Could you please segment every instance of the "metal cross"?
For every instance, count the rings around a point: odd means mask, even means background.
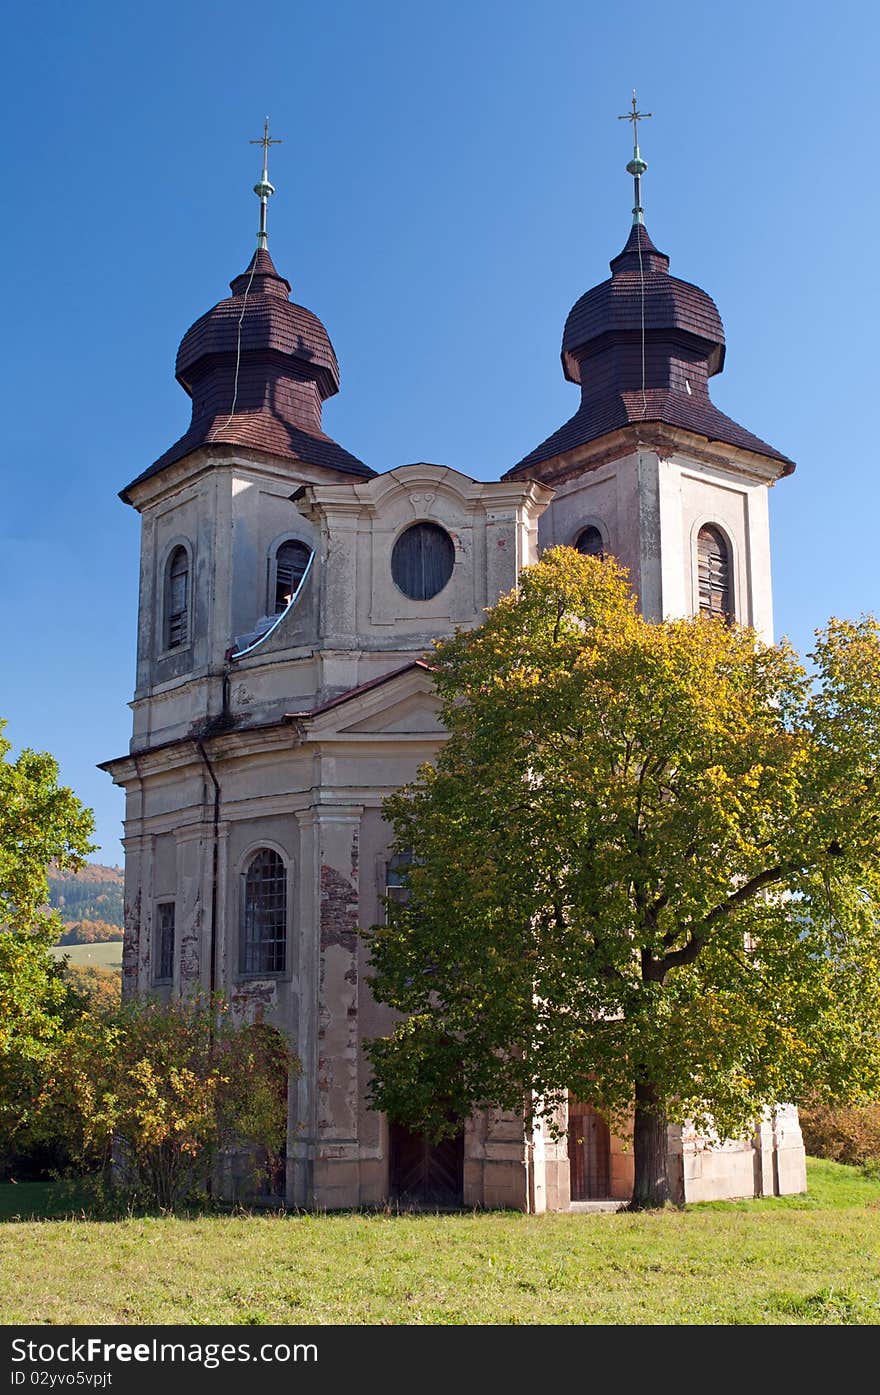
[[[257,140],[252,140],[248,143],[261,145],[263,149],[263,166],[261,179],[254,187],[254,191],[260,199],[260,225],[257,237],[257,248],[267,249],[268,245],[267,236],[267,208],[268,200],[275,192],[274,187],[268,179],[268,150],[271,145],[283,143],[281,139],[269,137],[269,120],[268,115],[265,119],[263,137]]]
[[[630,121],[633,125],[633,130],[634,148],[638,150],[638,120],[651,117],[653,113],[642,113],[638,111],[636,92],[633,88],[633,94],[631,103],[632,107],[632,111],[617,118],[618,119]]]
[[[269,119],[267,115],[264,124],[264,132],[262,138],[249,141],[249,143],[263,146],[263,175],[264,181],[267,177],[267,172],[268,150],[271,145],[283,143],[282,138],[269,138]]]

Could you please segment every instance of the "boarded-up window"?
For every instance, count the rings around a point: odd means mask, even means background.
[[[155,981],[159,983],[172,981],[174,964],[175,921],[175,902],[164,902],[157,905],[155,961]]]
[[[240,962],[241,972],[249,975],[284,973],[286,966],[287,921],[287,871],[282,858],[272,849],[262,848],[252,857],[243,876],[241,950]]]
[[[583,555],[595,556],[600,558],[604,558],[604,542],[600,529],[593,525],[587,525],[579,534],[575,543],[576,550]]]
[[[397,539],[392,552],[391,568],[394,581],[401,591],[410,599],[421,601],[429,599],[441,591],[452,576],[455,560],[454,544],[448,533],[436,524],[424,522],[411,526]]]
[[[186,549],[179,545],[172,553],[167,563],[165,590],[165,648],[170,649],[184,646],[189,640],[189,592],[190,586],[189,569],[189,559]]]
[[[710,524],[700,529],[698,537],[698,581],[700,613],[733,619],[733,603],[730,554],[727,542],[720,530]]]
[[[311,549],[305,544],[298,541],[289,541],[281,544],[276,553],[274,573],[274,591],[270,599],[269,613],[280,614],[288,605],[295,595],[303,578],[311,556]]]

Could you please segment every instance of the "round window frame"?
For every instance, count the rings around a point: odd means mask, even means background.
[[[391,549],[389,568],[393,583],[402,596],[414,604],[426,604],[442,594],[452,579],[456,563],[456,554],[455,541],[450,532],[434,519],[416,519],[406,525],[396,537]],[[401,543],[410,533],[419,528],[433,529],[444,537],[449,546],[449,569],[441,585],[427,596],[414,595],[405,589],[395,574],[395,556]]]

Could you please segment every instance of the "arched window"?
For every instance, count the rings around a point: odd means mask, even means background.
[[[189,618],[190,568],[188,552],[184,546],[178,546],[172,552],[166,565],[164,608],[164,648],[172,649],[188,644],[190,627]]]
[[[399,536],[392,551],[391,567],[393,580],[404,595],[413,600],[424,601],[436,595],[446,586],[453,572],[455,561],[455,551],[452,539],[444,529],[433,523],[425,522],[412,525]]]
[[[243,875],[240,967],[243,974],[254,975],[284,973],[286,968],[287,922],[287,872],[283,859],[271,848],[262,848],[252,856]]]
[[[268,614],[278,614],[284,611],[297,591],[302,580],[313,551],[303,542],[291,540],[281,543],[275,555],[274,576],[270,568],[270,591]]]
[[[733,620],[733,603],[730,552],[727,541],[719,529],[711,525],[706,525],[699,530],[697,544],[699,608],[701,614],[724,617],[729,620]]]
[[[581,530],[575,542],[575,549],[583,555],[595,556],[603,559],[605,555],[603,535],[597,526],[589,525]]]

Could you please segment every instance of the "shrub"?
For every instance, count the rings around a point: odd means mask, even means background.
[[[286,1142],[287,1077],[296,1063],[283,1035],[264,1025],[236,1025],[223,1002],[133,1000],[108,1019],[85,1014],[60,1042],[51,1079],[44,1094],[44,1110],[66,1137],[73,1159],[86,1170],[113,1165],[114,1180],[140,1199],[167,1208],[204,1196],[221,1152],[235,1147],[266,1154],[268,1168],[275,1168]]]
[[[842,1107],[830,1105],[802,1106],[799,1112],[806,1151],[811,1155],[853,1165],[871,1164],[880,1169],[880,1102],[868,1105],[857,1107]]]

